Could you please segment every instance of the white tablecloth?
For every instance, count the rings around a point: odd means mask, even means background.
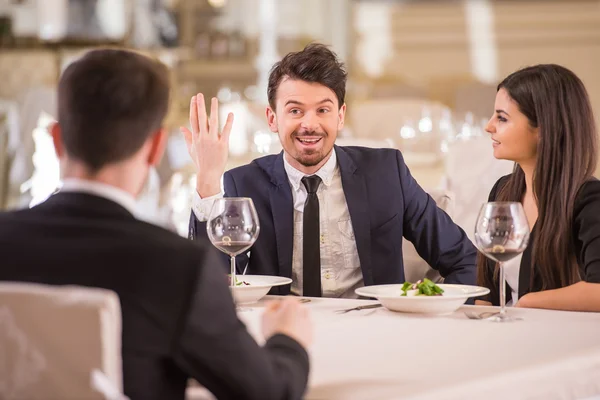
[[[463,310],[483,311],[490,308],[466,306],[450,316],[430,316],[396,313],[383,309],[356,311],[340,315],[335,310],[374,302],[359,300],[314,299],[308,304],[315,327],[315,341],[310,350],[311,360],[311,373],[307,399],[353,399],[458,400],[483,398],[488,399],[584,399],[600,395],[600,314],[565,312],[525,309],[510,309],[510,313],[522,317],[523,321],[504,323],[467,319]],[[259,327],[262,304],[240,313],[240,317],[259,342],[263,342]]]

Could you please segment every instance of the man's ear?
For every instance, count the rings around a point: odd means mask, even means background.
[[[344,126],[345,122],[346,108],[346,104],[343,104],[340,108],[338,112],[338,131],[342,130]]]
[[[274,133],[278,133],[277,118],[274,110],[269,106],[268,106],[266,110],[267,123],[268,123],[270,130]]]
[[[155,166],[159,164],[162,158],[167,144],[168,136],[167,131],[163,128],[161,128],[150,138],[151,142],[150,149],[148,156],[148,165]]]
[[[64,145],[62,139],[62,134],[60,126],[58,122],[53,122],[49,128],[50,135],[52,136],[53,143],[55,150],[57,156],[59,160],[63,159],[65,154],[64,149]]]

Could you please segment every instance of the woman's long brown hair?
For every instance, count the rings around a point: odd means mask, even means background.
[[[511,74],[499,84],[497,90],[504,89],[529,121],[530,126],[539,129],[540,138],[537,150],[537,158],[533,178],[533,191],[538,207],[538,217],[535,226],[531,265],[535,266],[542,283],[542,290],[564,287],[575,283],[580,279],[575,257],[572,233],[572,221],[576,196],[582,185],[593,176],[597,163],[597,133],[588,94],[581,80],[571,71],[561,66],[550,64],[528,67]],[[525,175],[519,164],[515,164],[514,172],[503,186],[497,191],[496,201],[522,201],[526,190]],[[478,280],[480,285],[493,288],[497,286],[497,282],[488,282],[487,262],[481,252],[478,256]],[[531,275],[531,286],[534,276],[533,270]]]

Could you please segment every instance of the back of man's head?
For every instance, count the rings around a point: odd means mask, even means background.
[[[90,51],[80,59],[69,65],[61,77],[58,88],[58,122],[60,126],[63,145],[68,157],[84,164],[91,172],[95,172],[107,165],[127,160],[140,150],[149,137],[158,131],[167,112],[169,100],[169,80],[167,68],[159,62],[139,54],[124,50],[103,49]]]

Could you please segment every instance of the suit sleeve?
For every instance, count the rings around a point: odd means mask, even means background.
[[[192,209],[189,224],[188,239],[195,240],[210,244],[207,232],[207,221],[199,221]],[[234,180],[229,172],[225,172],[224,177],[224,197],[237,197],[238,195]],[[249,261],[248,253],[244,253],[236,256],[236,273],[242,273]],[[224,253],[221,253],[224,261],[225,270],[229,272],[230,259],[228,255]]]
[[[453,283],[474,285],[476,278],[476,249],[461,228],[455,224],[449,216],[437,206],[434,200],[422,189],[411,175],[399,150],[397,156],[397,166],[404,198],[404,236],[414,244],[418,253],[433,268],[438,270],[445,279],[445,283]]]
[[[578,195],[578,199],[573,226],[576,240],[580,243],[580,251],[578,257],[581,268],[581,277],[583,281],[594,283],[600,283],[600,181],[592,181],[585,184]]]
[[[296,341],[285,335],[275,335],[261,348],[250,335],[243,324],[237,317],[234,305],[226,281],[221,273],[212,265],[218,262],[215,250],[210,249],[200,267],[191,298],[189,310],[185,316],[181,335],[174,346],[174,360],[179,367],[205,387],[219,399],[254,399],[259,400],[282,399],[301,399],[307,385],[309,370],[309,358],[305,349]]]

